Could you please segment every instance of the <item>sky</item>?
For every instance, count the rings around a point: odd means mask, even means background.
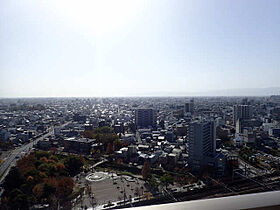
[[[280,0],[168,0],[76,0],[0,0],[0,97],[68,97],[123,96],[162,96],[191,95],[201,92],[232,89],[279,87],[280,67]]]

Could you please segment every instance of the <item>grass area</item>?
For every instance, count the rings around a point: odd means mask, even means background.
[[[157,178],[160,178],[161,176],[157,174],[151,174]]]
[[[134,174],[130,172],[125,171],[123,172],[118,173],[121,175],[125,175],[133,177],[136,176]]]
[[[100,171],[105,171],[107,168],[102,167],[98,166],[97,167],[96,165],[95,170]]]
[[[97,163],[98,161],[95,160],[85,159],[85,166],[88,166],[89,167]]]

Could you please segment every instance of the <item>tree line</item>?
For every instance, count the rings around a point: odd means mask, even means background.
[[[37,151],[23,157],[22,159],[18,161],[16,166],[11,168],[10,172],[6,177],[3,184],[4,191],[1,204],[1,209],[28,209],[35,204],[49,204],[51,208],[57,208],[58,205],[62,206],[68,202],[69,202],[69,198],[72,193],[74,185],[74,180],[70,177],[75,175],[81,171],[85,161],[82,156],[76,156],[72,155],[66,156],[52,154],[44,151]]]

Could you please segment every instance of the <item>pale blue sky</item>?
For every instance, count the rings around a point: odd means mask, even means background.
[[[85,1],[39,0],[0,0],[0,97],[64,96],[130,96],[163,94],[175,95],[179,93],[192,93],[226,89],[279,87],[280,69],[280,0],[260,0],[192,0],[153,0],[99,1],[89,0]]]

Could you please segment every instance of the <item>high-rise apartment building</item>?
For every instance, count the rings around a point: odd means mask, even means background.
[[[246,120],[251,119],[252,115],[252,106],[250,105],[235,105],[234,108],[233,118],[234,126],[239,118],[241,120]]]
[[[194,100],[193,99],[189,101],[190,102],[185,103],[185,111],[186,113],[190,113],[193,114],[194,112]]]
[[[140,109],[136,109],[135,112],[135,121],[137,128],[142,127],[140,128],[154,127],[156,124],[157,115],[156,110],[152,109],[146,109],[142,108]]]
[[[208,165],[209,161],[212,160],[216,153],[216,127],[214,121],[200,120],[202,121],[195,121],[189,124],[188,131],[187,139],[188,143],[188,163],[191,168],[196,171],[199,170],[205,166]]]

